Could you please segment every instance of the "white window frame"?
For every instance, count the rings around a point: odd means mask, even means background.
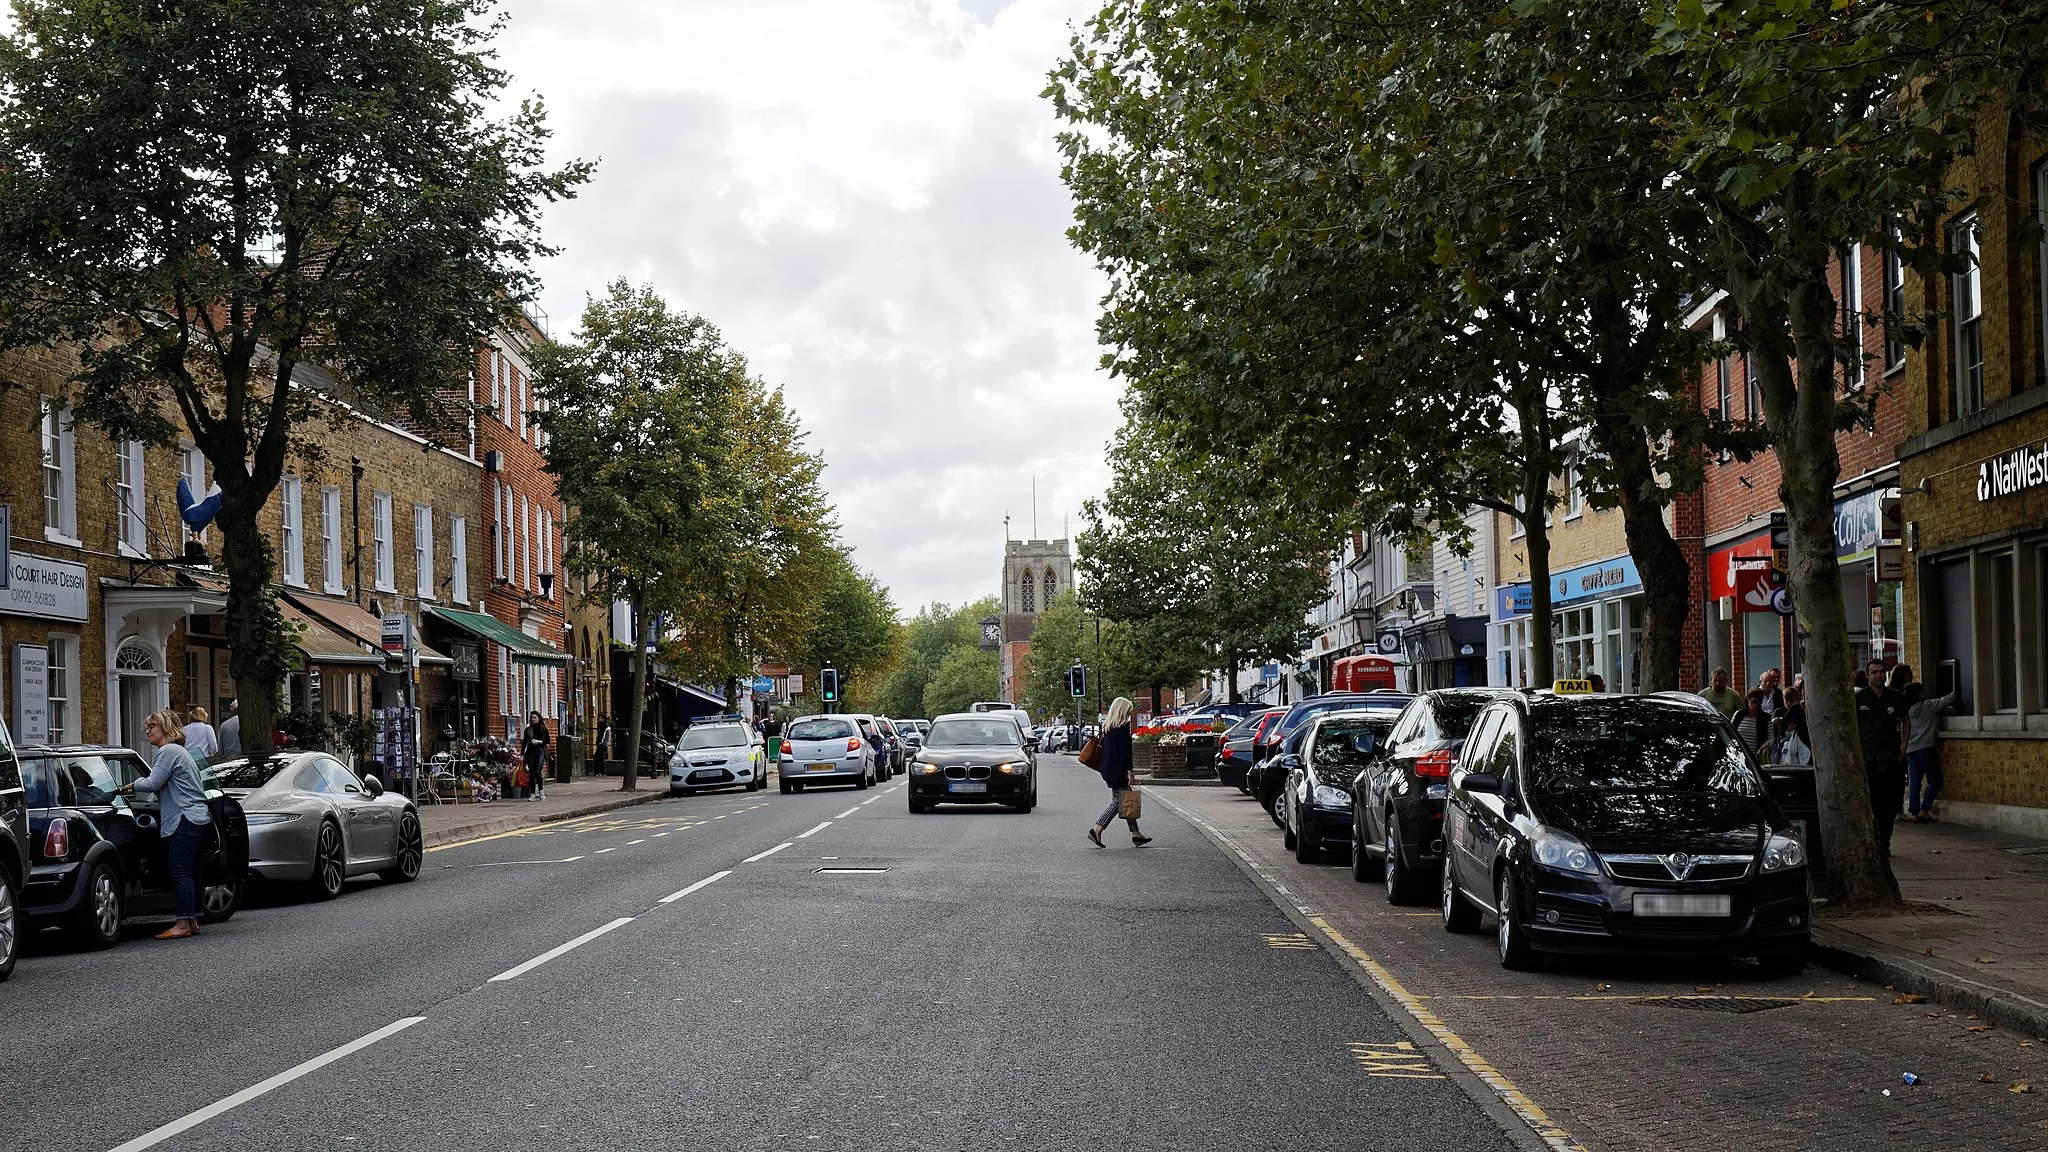
[[[182,445],[180,477],[185,480],[195,501],[204,500],[207,489],[207,461],[203,451],[194,445],[187,442]],[[195,531],[185,526],[181,515],[181,540],[187,542],[196,540],[204,544],[206,537],[205,530]]]
[[[1843,376],[1847,390],[1856,391],[1863,387],[1865,376],[1863,352],[1863,336],[1861,282],[1861,244],[1851,243],[1844,251],[1841,261],[1842,273],[1841,305],[1843,314],[1844,337],[1850,356],[1843,364]]]
[[[290,586],[305,588],[303,512],[303,483],[298,476],[285,476],[280,479],[279,490],[281,505],[280,528],[280,546],[283,581]]]
[[[78,535],[76,488],[77,476],[74,420],[71,410],[54,398],[44,397],[42,405],[41,428],[41,446],[43,510],[46,540],[76,547],[82,545]]]
[[[1578,453],[1573,453],[1566,460],[1565,478],[1567,489],[1567,507],[1565,519],[1569,521],[1580,518],[1584,511],[1584,506],[1582,490],[1583,478]]]
[[[1951,380],[1952,420],[1981,411],[1984,406],[1984,379],[1985,361],[1980,222],[1976,214],[1971,213],[1956,221],[1949,231],[1949,252],[1967,257],[1968,265],[1964,270],[1951,275],[1950,338],[1954,364]],[[1972,343],[1975,349],[1974,368],[1970,366]]]
[[[1884,300],[1883,307],[1886,317],[1885,330],[1884,372],[1888,374],[1903,367],[1906,358],[1904,341],[1896,335],[1897,326],[1904,323],[1904,294],[1905,274],[1903,258],[1897,247],[1902,243],[1902,233],[1897,224],[1892,222],[1887,228],[1889,247],[1883,255]]]
[[[76,697],[78,636],[49,633],[46,638],[47,655],[46,696],[48,741],[53,747],[79,741],[79,734],[73,732],[69,719],[73,713],[72,704]]]
[[[117,547],[121,555],[140,558],[148,556],[148,540],[143,500],[146,489],[145,449],[141,441],[122,441],[117,448]]]
[[[465,605],[469,604],[468,585],[468,570],[466,532],[467,528],[466,517],[462,515],[452,515],[450,521],[451,599],[453,603]]]
[[[344,593],[344,562],[341,490],[334,485],[322,488],[323,581],[325,593],[332,595],[339,595]]]
[[[518,581],[520,588],[530,590],[532,586],[532,528],[531,507],[524,493],[519,493],[518,498],[519,554]]]
[[[388,593],[395,592],[395,561],[393,547],[393,497],[388,493],[373,493],[373,548],[374,552],[373,585],[375,590]]]
[[[430,505],[415,503],[413,526],[415,549],[415,595],[422,600],[436,600],[435,571],[435,555],[433,531],[433,513]]]

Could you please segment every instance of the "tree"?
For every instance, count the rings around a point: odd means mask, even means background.
[[[288,453],[316,460],[319,445],[299,434],[311,410],[299,366],[316,361],[335,375],[349,401],[433,429],[457,426],[457,396],[483,338],[534,291],[528,263],[550,252],[537,237],[541,205],[572,195],[591,170],[583,163],[541,168],[546,132],[540,105],[529,102],[501,121],[487,117],[507,79],[491,62],[489,0],[324,0],[254,5],[231,0],[19,0],[13,30],[0,47],[0,345],[68,344],[80,349],[75,414],[118,438],[170,444],[183,429],[210,462],[223,495],[217,519],[228,582],[226,629],[249,750],[267,749],[288,664],[272,577],[273,551],[256,518],[280,480]]]
[[[712,496],[730,475],[731,429],[724,423],[736,382],[745,380],[744,368],[707,320],[669,307],[652,288],[635,290],[622,280],[613,283],[605,297],[589,300],[574,341],[543,346],[533,360],[535,392],[551,404],[539,417],[547,433],[547,462],[565,502],[577,510],[567,525],[566,571],[582,579],[585,602],[603,604],[621,600],[633,606],[641,634],[633,638],[632,717],[624,747],[624,791],[636,790],[649,648],[656,640],[656,616],[691,603],[727,553],[746,546],[730,516],[718,515]]]
[[[925,688],[945,659],[955,649],[976,647],[979,642],[979,621],[1000,611],[999,601],[993,596],[952,608],[940,602],[927,605],[904,627],[901,662],[887,676],[876,705],[890,717],[925,716]]]
[[[1093,629],[1073,589],[1062,589],[1038,616],[1032,633],[1028,670],[1023,693],[1023,705],[1035,716],[1072,716],[1077,703],[1068,686],[1067,678],[1070,668],[1077,663],[1088,668],[1090,697],[1085,709],[1092,711],[1093,678],[1101,674],[1101,658],[1095,647]]]
[[[978,646],[962,646],[949,652],[932,675],[924,690],[923,709],[925,716],[936,717],[947,713],[967,711],[973,702],[996,699],[1001,673],[999,653],[981,650]]]
[[[841,672],[843,701],[836,710],[852,710],[851,702],[871,704],[877,699],[899,655],[901,629],[886,587],[855,565],[848,551],[837,547],[828,552],[827,570],[819,582],[818,617],[803,648],[801,662],[812,668],[835,667]]]

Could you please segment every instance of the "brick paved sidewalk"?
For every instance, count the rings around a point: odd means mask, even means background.
[[[476,838],[548,822],[564,820],[656,800],[668,796],[665,778],[658,776],[651,782],[644,778],[639,781],[639,790],[630,794],[620,791],[621,777],[587,777],[564,784],[548,784],[544,801],[513,799],[482,803],[455,803],[423,804],[419,810],[425,844],[429,847]]]
[[[1895,833],[1892,864],[1905,899],[1927,908],[1923,914],[1889,917],[1816,920],[1815,943],[1833,951],[1827,962],[2000,1023],[2048,1038],[2048,842],[1953,823],[1901,824]]]

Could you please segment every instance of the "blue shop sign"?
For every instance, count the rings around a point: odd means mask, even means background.
[[[1521,583],[1502,588],[1496,589],[1496,604],[1495,619],[1506,620],[1529,615],[1533,610],[1533,594],[1531,584]]]
[[[1550,586],[1552,608],[1558,608],[1581,602],[1627,594],[1640,588],[1640,577],[1632,558],[1625,556],[1577,567],[1552,576]],[[1533,610],[1532,585],[1525,583],[1496,589],[1496,618],[1504,620],[1529,615]]]

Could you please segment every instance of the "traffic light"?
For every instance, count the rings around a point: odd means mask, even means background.
[[[825,703],[837,703],[840,695],[840,673],[836,668],[826,667],[821,669],[820,675],[821,697]]]
[[[1087,671],[1084,665],[1077,663],[1067,670],[1067,686],[1071,695],[1078,698],[1087,696]]]

